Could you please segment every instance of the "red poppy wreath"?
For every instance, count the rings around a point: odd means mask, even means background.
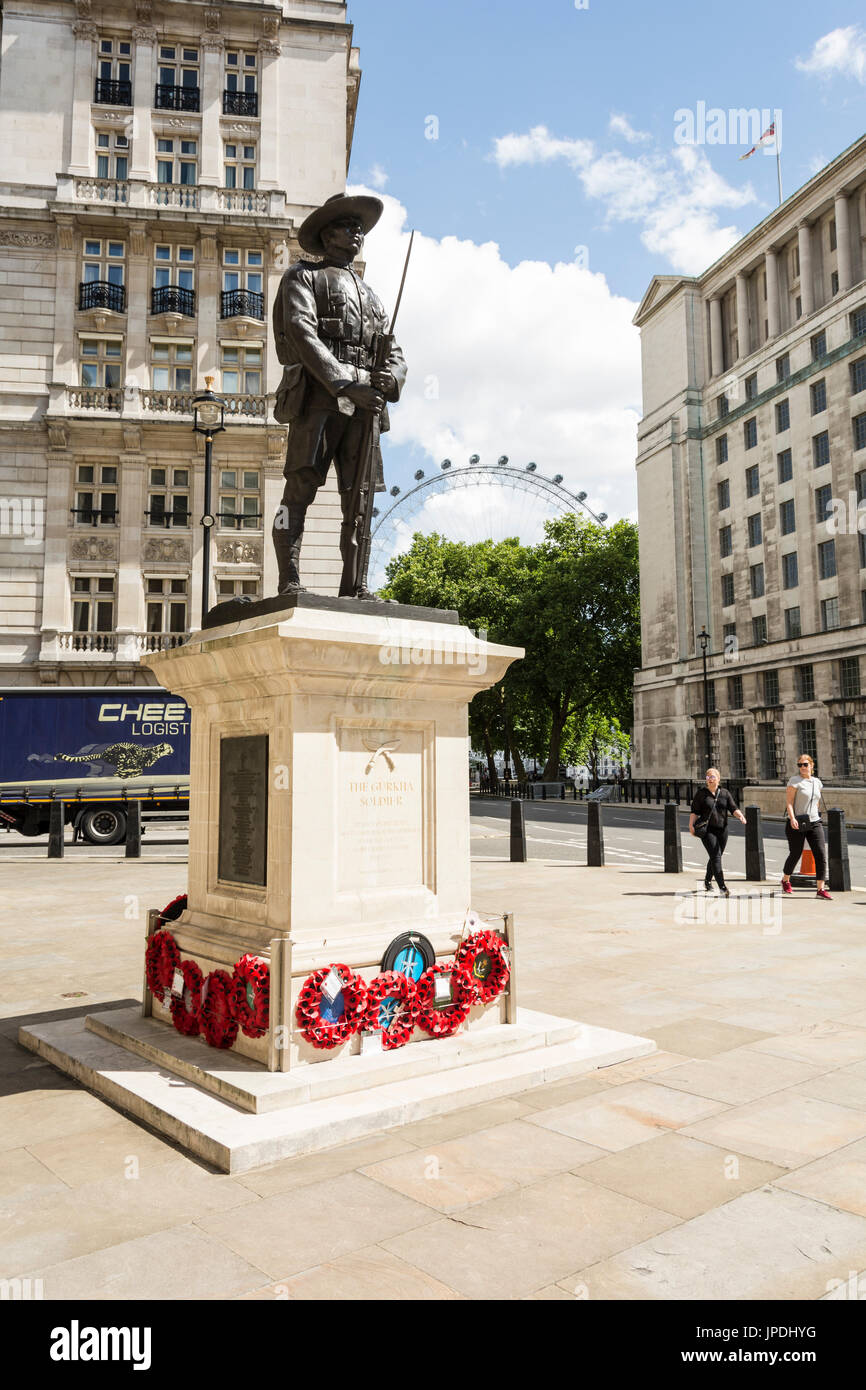
[[[201,1006],[201,1031],[210,1046],[225,1049],[230,1048],[236,1040],[238,1029],[238,1023],[232,1012],[233,994],[233,985],[231,976],[223,969],[217,969],[208,975],[203,988],[204,997]]]
[[[146,977],[148,985],[153,995],[163,1002],[165,991],[171,987],[175,970],[181,966],[181,955],[173,936],[168,930],[159,930],[150,937],[146,950]]]
[[[367,991],[363,979],[344,965],[337,964],[320,968],[308,977],[301,989],[296,1008],[296,1017],[302,1036],[316,1048],[331,1049],[344,1043],[361,1025],[367,1009]],[[332,970],[340,977],[343,1009],[341,1017],[330,1020],[322,1016],[323,995],[321,986]]]
[[[269,1027],[269,967],[265,959],[246,953],[235,965],[232,978],[234,995],[233,1002],[233,1012],[245,1036],[255,1039],[264,1036]]]
[[[469,972],[478,1002],[487,1003],[495,998],[504,990],[510,975],[506,944],[496,932],[489,930],[482,930],[471,935],[462,942],[456,954],[456,962]]]
[[[172,995],[170,1008],[175,1028],[182,1034],[195,1037],[201,1030],[201,996],[203,977],[201,969],[193,960],[183,960],[180,967],[183,975],[183,988],[180,995]]]
[[[417,1021],[418,1009],[416,984],[410,977],[389,970],[375,977],[367,986],[367,1011],[361,1027],[366,1031],[381,1031],[383,1049],[390,1050],[403,1046],[408,1042]]]
[[[441,1037],[453,1034],[468,1015],[471,1006],[475,1001],[475,990],[469,975],[465,969],[455,961],[436,963],[423,973],[416,984],[419,1006],[418,1025],[432,1036]],[[450,975],[452,1002],[442,1009],[435,1006],[435,977]]]

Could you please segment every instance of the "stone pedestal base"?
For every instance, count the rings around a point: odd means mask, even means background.
[[[208,1049],[132,1009],[116,1009],[81,1018],[21,1027],[20,1043],[122,1109],[225,1172],[239,1173],[292,1156],[312,1153],[386,1129],[570,1077],[655,1052],[652,1040],[520,1009],[515,1024],[425,1042],[371,1057],[342,1057],[284,1074],[251,1067],[240,1056]]]

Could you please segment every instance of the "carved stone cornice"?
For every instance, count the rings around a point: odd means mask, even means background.
[[[58,421],[52,421],[48,423],[48,431],[49,443],[52,449],[63,450],[68,449],[69,437],[69,429],[66,423]]]
[[[200,37],[199,45],[204,51],[211,52],[222,52],[225,47],[225,41],[221,35],[207,32]]]
[[[130,250],[132,255],[140,257],[148,254],[148,247],[146,229],[143,225],[139,225],[134,223],[129,225]]]
[[[257,44],[258,52],[264,56],[273,56],[278,57],[281,53],[281,44],[275,39],[267,37],[263,37],[259,39]]]
[[[221,19],[221,13],[219,9],[211,7],[204,10],[205,32],[218,33],[220,29]]]
[[[25,248],[52,248],[56,245],[54,235],[49,232],[29,232],[25,231],[0,229],[0,245]]]
[[[150,24],[152,21],[152,0],[137,0],[136,7],[136,17],[141,25]]]
[[[72,27],[73,34],[76,39],[95,41],[98,36],[98,27],[91,21],[86,19],[82,19],[75,22]]]
[[[145,43],[155,45],[158,38],[158,34],[156,28],[147,24],[138,24],[132,28],[132,38],[138,43],[143,44]]]

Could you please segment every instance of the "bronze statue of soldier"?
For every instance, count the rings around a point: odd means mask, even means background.
[[[336,195],[305,219],[297,237],[303,250],[322,259],[318,263],[296,262],[283,274],[272,313],[277,353],[285,371],[276,394],[275,418],[289,425],[283,498],[272,532],[279,568],[279,594],[301,592],[299,560],[307,509],[335,464],[342,509],[340,548],[343,564],[339,595],[368,599],[375,597],[366,586],[373,492],[385,490],[378,434],[390,428],[386,402],[397,402],[407,374],[402,351],[389,336],[387,316],[381,302],[352,267],[367,234],[382,216],[383,204],[376,197]]]

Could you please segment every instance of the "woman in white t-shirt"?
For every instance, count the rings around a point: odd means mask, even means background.
[[[792,893],[790,875],[799,861],[806,842],[814,854],[818,898],[831,901],[831,894],[825,889],[826,853],[823,827],[820,817],[822,783],[814,774],[814,764],[810,755],[800,754],[797,764],[797,774],[788,780],[786,795],[786,835],[789,847],[789,853],[783,869],[782,888],[785,893]]]

